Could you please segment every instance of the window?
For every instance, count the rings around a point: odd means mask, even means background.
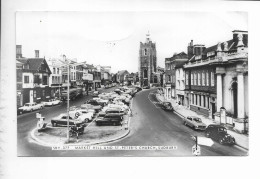
[[[214,72],[211,72],[211,86],[214,86]]]
[[[197,75],[198,74],[194,73],[194,85],[197,85]]]
[[[168,75],[168,82],[171,82],[171,77],[172,76]]]
[[[38,75],[34,75],[34,83],[36,84],[40,84],[41,82],[40,76]]]
[[[207,70],[206,75],[206,86],[209,86],[209,74]]]
[[[189,78],[187,77],[189,77],[187,72],[186,75],[186,85],[188,85],[188,82]]]
[[[29,83],[29,76],[24,76],[24,83]]]
[[[54,67],[53,69],[53,74],[57,73],[56,72],[56,69]]]
[[[144,55],[147,55],[147,49],[144,49]]]
[[[199,71],[198,76],[198,85],[201,85],[201,73]]]
[[[194,78],[194,74],[192,72],[191,77],[191,85],[195,84],[193,82]]]
[[[47,76],[43,76],[43,80],[42,83],[43,85],[47,85]]]
[[[36,98],[36,90],[34,90],[33,94],[34,92],[34,98]]]
[[[59,74],[59,68],[57,68],[57,74]]]
[[[206,73],[202,72],[202,85],[205,86],[205,74]]]

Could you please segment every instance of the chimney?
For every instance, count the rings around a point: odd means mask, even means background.
[[[35,58],[39,58],[39,50],[35,50]]]
[[[22,45],[16,45],[16,58],[22,58]]]
[[[192,58],[193,54],[193,41],[192,39],[190,43],[188,43],[187,51],[188,57],[188,59]]]

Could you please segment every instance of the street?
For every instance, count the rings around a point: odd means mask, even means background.
[[[191,135],[198,136],[204,136],[204,132],[196,131],[184,125],[182,119],[176,114],[162,110],[157,104],[157,100],[154,95],[155,89],[151,89],[149,90],[144,90],[136,94],[132,104],[133,108],[133,115],[130,127],[130,134],[123,139],[106,144],[108,146],[176,146],[177,150],[141,150],[126,150],[114,151],[110,150],[94,151],[96,150],[88,151],[54,151],[49,147],[40,146],[33,141],[30,136],[31,130],[36,127],[36,123],[35,112],[25,114],[18,116],[17,123],[18,129],[18,156],[43,156],[47,157],[56,156],[76,156],[80,157],[85,156],[98,156],[102,157],[109,156],[140,156],[138,157],[147,156],[192,156],[191,149],[195,142],[191,139]],[[215,141],[212,147],[201,146],[201,156],[235,156],[246,155],[248,152],[234,146],[221,145]],[[52,107],[46,107],[41,111],[42,115],[46,117],[46,122],[49,122],[51,118],[61,113],[66,111],[66,103]],[[80,105],[92,96],[85,96],[82,98],[71,102],[70,105]],[[116,88],[110,88],[108,89],[104,89],[104,91],[110,91]]]

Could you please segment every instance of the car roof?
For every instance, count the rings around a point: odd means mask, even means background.
[[[208,125],[211,126],[219,128],[226,128],[224,126],[217,124],[212,124]]]
[[[115,113],[111,113],[109,114],[104,115],[107,116],[120,116],[121,118],[121,114]]]
[[[199,118],[201,117],[193,116],[188,116],[186,117],[195,118]]]

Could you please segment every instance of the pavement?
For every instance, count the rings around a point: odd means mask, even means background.
[[[177,104],[175,99],[170,99],[166,100],[164,96],[161,94],[156,94],[156,97],[159,102],[166,101],[171,103],[174,109],[174,113],[175,113],[181,117],[183,118],[189,116],[196,116],[200,118],[201,118],[202,122],[204,122],[206,125],[215,124],[215,121],[212,120],[205,116],[199,114],[191,110],[184,106],[180,105]],[[249,148],[249,142],[248,135],[244,134],[237,133],[235,130],[233,130],[227,126],[227,132],[231,135],[236,139],[236,145],[244,149],[248,150]]]

